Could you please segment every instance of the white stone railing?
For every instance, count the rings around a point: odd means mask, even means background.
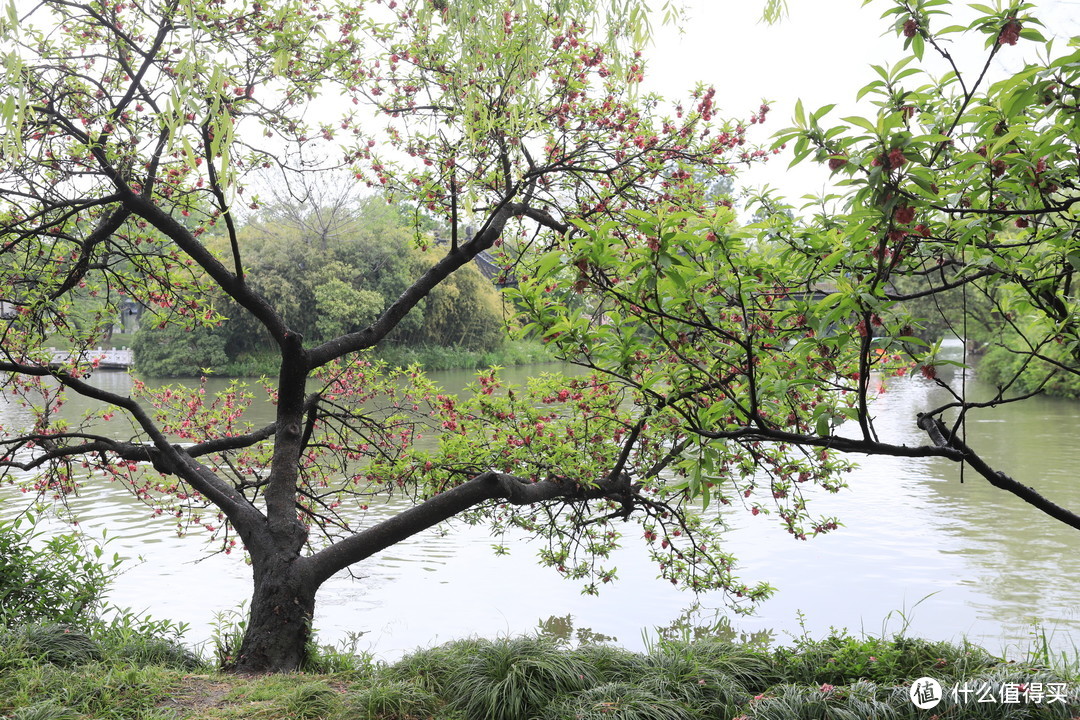
[[[82,352],[79,357],[80,362],[96,362],[98,369],[129,369],[133,363],[133,352],[130,348],[112,349],[97,348],[97,349]],[[49,348],[51,355],[51,364],[58,365],[70,362],[74,353],[71,351]]]

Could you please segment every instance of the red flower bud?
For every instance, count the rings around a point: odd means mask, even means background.
[[[1020,32],[1022,28],[1021,24],[1014,18],[1010,18],[1000,32],[998,40],[998,44],[1002,44],[1015,45],[1020,37]]]

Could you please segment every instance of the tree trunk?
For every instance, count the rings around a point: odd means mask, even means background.
[[[302,557],[298,553],[306,537],[303,527],[285,525],[273,534],[265,530],[241,535],[252,557],[254,573],[254,590],[247,628],[238,655],[225,663],[226,670],[244,673],[292,672],[300,668],[306,656],[317,589],[335,573],[483,502],[499,498],[516,505],[529,505],[558,498],[593,499],[604,498],[621,501],[629,508],[638,489],[626,474],[610,477],[588,487],[582,487],[556,479],[533,481],[502,473],[488,471],[349,537],[338,541],[310,556]]]
[[[302,560],[294,556],[287,559],[278,557],[256,564],[254,571],[254,588],[246,631],[238,655],[226,666],[230,670],[242,673],[292,672],[299,669],[304,660],[308,642],[311,636],[311,625],[318,586],[304,569]]]

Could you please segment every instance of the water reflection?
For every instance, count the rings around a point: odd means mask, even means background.
[[[805,630],[820,636],[831,626],[876,632],[909,626],[909,633],[950,640],[966,635],[995,649],[1026,642],[1033,618],[1061,631],[1052,639],[1065,650],[1080,640],[1080,586],[1080,533],[1055,522],[970,473],[961,485],[956,464],[933,459],[865,458],[849,478],[851,489],[836,495],[821,493],[811,499],[815,513],[838,516],[845,525],[838,532],[806,542],[793,541],[771,518],[730,512],[729,548],[740,559],[746,580],[766,579],[780,590],[754,617],[729,620],[718,595],[693,598],[661,582],[633,536],[615,556],[620,580],[597,597],[582,596],[579,586],[533,564],[536,548],[518,536],[510,556],[496,557],[489,549],[495,541],[484,528],[453,525],[423,533],[362,564],[332,579],[320,593],[316,623],[325,641],[335,641],[363,631],[360,645],[392,659],[415,647],[475,634],[488,636],[536,631],[577,638],[611,637],[630,649],[642,649],[642,628],[667,628],[671,632],[729,632],[758,637],[771,631],[775,640],[802,633],[797,611],[805,612]],[[177,538],[175,528],[114,484],[97,483],[71,504],[91,536],[107,528],[114,541],[108,550],[148,561],[134,565],[116,582],[112,602],[192,624],[189,641],[207,640],[215,614],[233,609],[250,595],[250,571],[239,556],[211,555],[199,536]],[[1074,479],[1080,468],[1080,450],[1071,440],[1080,417],[1080,404],[1049,399],[1002,407],[971,418],[966,440],[996,466],[1066,506],[1080,508],[1080,491]],[[883,440],[911,444],[925,442],[912,420],[916,412],[946,401],[942,391],[921,377],[892,380],[874,408]],[[122,395],[130,392],[130,378],[122,373],[99,373],[95,381]],[[1,487],[2,515],[12,515],[25,497],[12,487]],[[470,373],[436,373],[442,384],[452,391],[471,379]],[[19,409],[0,403],[0,425],[18,425]],[[257,424],[270,420],[270,407],[256,405],[248,418]],[[519,383],[536,368],[517,368],[506,373]],[[64,410],[80,417],[87,407],[74,398]],[[394,511],[394,506],[372,506],[371,519]],[[968,389],[972,396],[984,391],[972,379]],[[224,381],[210,380],[208,390],[224,387]]]

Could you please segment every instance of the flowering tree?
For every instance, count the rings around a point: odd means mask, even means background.
[[[713,90],[701,88],[691,102],[664,115],[658,100],[635,92],[645,68],[637,51],[649,34],[643,3],[519,2],[506,12],[479,1],[446,3],[427,0],[326,4],[317,0],[241,3],[198,0],[47,2],[20,16],[14,5],[0,23],[5,48],[0,223],[5,318],[0,358],[5,398],[27,408],[0,438],[0,464],[9,480],[31,477],[40,493],[62,498],[91,474],[109,476],[182,526],[205,526],[229,550],[239,541],[253,564],[254,588],[246,634],[234,667],[246,671],[289,670],[302,663],[317,589],[331,575],[433,525],[458,515],[532,528],[550,539],[543,558],[563,572],[597,583],[613,577],[601,561],[618,539],[612,521],[638,517],[666,577],[759,598],[768,589],[742,587],[711,539],[714,528],[686,511],[687,493],[660,473],[678,464],[686,446],[674,411],[646,412],[609,376],[539,379],[527,388],[504,388],[495,374],[482,375],[469,398],[446,397],[415,371],[389,372],[361,354],[384,339],[421,300],[479,253],[506,242],[521,275],[551,271],[558,237],[593,237],[574,224],[627,223],[633,209],[697,207],[705,190],[692,178],[728,173],[732,165],[765,155],[745,146],[744,127],[717,122]],[[430,247],[434,261],[366,327],[314,344],[289,327],[280,299],[258,291],[239,228],[245,212],[261,205],[247,181],[270,167],[286,173],[342,172],[453,227],[448,247]],[[135,388],[129,398],[96,386],[84,351],[103,338],[123,301],[142,304],[145,322],[187,328],[223,321],[214,299],[223,295],[264,329],[277,346],[281,369],[264,390],[277,408],[274,422],[254,427],[245,417],[253,392],[240,383],[213,397],[202,387]],[[364,511],[379,496],[410,498],[413,506],[387,519],[368,519]],[[71,392],[97,402],[99,409],[75,421],[57,412]],[[414,442],[425,428],[442,433],[438,452],[420,450]],[[59,340],[74,350],[59,366],[43,347]],[[781,463],[783,453],[760,452],[737,461]],[[825,457],[808,459],[806,473],[828,475]],[[462,232],[466,218],[479,230]]]
[[[877,77],[859,92],[878,107],[875,116],[844,118],[838,126],[824,125],[828,107],[812,113],[797,111],[796,126],[780,134],[779,142],[794,142],[795,157],[827,164],[843,191],[841,197],[821,201],[812,223],[796,237],[779,217],[785,251],[803,259],[810,274],[828,272],[837,291],[814,309],[830,318],[841,312],[855,323],[850,343],[860,366],[852,389],[858,398],[861,439],[873,453],[883,451],[865,407],[874,354],[903,342],[925,375],[950,391],[951,401],[920,414],[916,420],[931,442],[919,450],[963,463],[998,488],[1014,494],[1054,518],[1080,529],[1080,516],[991,466],[963,440],[966,418],[1005,402],[1021,402],[1059,378],[1080,375],[1080,340],[1074,274],[1079,266],[1075,204],[1080,200],[1076,159],[1080,136],[1076,121],[1080,60],[1074,37],[1065,53],[1043,37],[1031,3],[1013,2],[971,6],[974,16],[957,25],[952,6],[942,0],[891,2],[885,12],[910,55],[889,68],[874,66]],[[946,303],[953,302],[945,322],[972,347],[981,343],[1010,358],[1009,369],[993,374],[997,394],[974,402],[965,395],[962,375],[950,386],[936,376],[936,348],[907,337],[923,322],[908,311],[908,302],[929,298]],[[984,55],[968,68],[954,53],[983,38]],[[1042,59],[1025,63],[1020,54],[1026,46]]]
[[[1018,484],[986,468],[933,409],[921,421],[936,442],[912,449],[879,440],[869,410],[872,372],[902,368],[898,277],[929,278],[931,294],[963,286],[984,288],[1007,322],[1046,330],[1045,343],[1029,332],[1031,357],[1051,362],[1050,347],[1072,348],[1070,231],[1075,63],[1055,61],[988,88],[958,72],[908,92],[900,86],[913,67],[883,72],[881,116],[826,130],[817,111],[784,134],[800,158],[815,156],[849,181],[851,202],[806,224],[766,197],[761,223],[740,228],[730,207],[706,196],[710,179],[769,154],[747,145],[745,126],[716,121],[715,91],[706,87],[669,112],[635,90],[645,68],[635,49],[648,35],[642,3],[521,2],[506,10],[477,1],[412,0],[324,5],[315,0],[268,5],[196,0],[80,4],[47,0],[26,16],[0,20],[5,45],[0,224],[5,322],[0,359],[6,397],[26,405],[25,424],[3,429],[0,463],[11,477],[32,473],[40,491],[62,497],[90,473],[107,475],[183,525],[205,526],[228,549],[240,542],[254,567],[251,614],[235,668],[248,671],[288,670],[301,664],[318,587],[331,575],[435,524],[455,517],[529,530],[547,540],[541,560],[594,588],[616,575],[604,562],[630,519],[666,579],[695,589],[722,588],[736,601],[764,597],[769,588],[742,584],[717,542],[723,517],[708,510],[716,501],[774,514],[799,539],[834,529],[837,520],[809,515],[802,488],[838,489],[844,468],[835,451],[941,456],[961,460],[1016,492]],[[269,166],[291,173],[336,169],[452,227],[448,245],[429,247],[434,262],[368,326],[318,343],[304,340],[250,274],[238,213],[260,206],[247,181]],[[526,324],[593,372],[583,377],[541,376],[524,387],[508,387],[489,370],[460,398],[443,393],[415,370],[388,371],[365,356],[431,292],[482,251],[498,249],[517,280]],[[277,417],[262,427],[245,420],[254,392],[240,383],[213,397],[202,387],[136,388],[127,398],[97,387],[78,351],[59,367],[41,348],[58,336],[77,351],[95,345],[126,298],[141,302],[155,323],[187,327],[220,323],[219,293],[264,328],[280,354],[279,375],[264,385]],[[917,57],[936,45],[930,22],[943,3],[899,6],[897,27]],[[991,57],[1034,26],[1022,7],[982,17],[967,30],[989,32]],[[57,414],[69,392],[96,400],[101,410],[74,422]],[[389,517],[365,511],[382,497],[407,498],[409,508]],[[1074,523],[1076,517],[1036,496],[1042,508]],[[844,418],[857,421],[854,438],[835,430]],[[438,434],[437,448],[416,443],[423,433]],[[975,407],[958,393],[959,418]],[[763,105],[747,125],[765,120]]]
[[[752,512],[777,512],[791,534],[801,538],[833,528],[832,519],[807,520],[800,489],[815,481],[835,489],[837,465],[828,452],[950,458],[1062,522],[1080,529],[1080,516],[993,467],[964,441],[964,421],[973,413],[1028,398],[1059,375],[1080,375],[1080,336],[1074,279],[1080,260],[1074,205],[1080,201],[1077,171],[1080,52],[1056,57],[1025,2],[994,8],[974,6],[977,16],[964,25],[947,25],[950,6],[945,0],[890,3],[885,13],[910,54],[891,68],[874,66],[877,77],[859,93],[874,100],[874,115],[847,117],[832,127],[823,120],[833,106],[810,112],[797,105],[794,127],[779,132],[776,146],[791,145],[797,162],[817,161],[831,171],[838,190],[800,211],[767,194],[756,197],[758,223],[742,227],[724,207],[705,212],[634,212],[634,224],[595,223],[565,236],[520,292],[537,332],[632,395],[643,419],[678,429],[678,461],[687,495],[728,503],[747,498]],[[953,385],[938,377],[938,347],[921,338],[921,326],[934,319],[970,341],[982,339],[1015,360],[993,397],[974,401],[965,394],[961,374]],[[952,399],[911,419],[928,434],[928,443],[909,447],[878,435],[871,406],[884,375],[914,368],[949,391]],[[1023,41],[1042,44],[1046,59],[990,83],[994,61]],[[985,36],[985,54],[969,74],[945,40]],[[951,309],[942,320],[913,313],[919,300]],[[575,313],[566,299],[578,292],[588,299],[589,315]],[[940,79],[928,73],[933,58],[949,70]],[[1033,391],[1015,392],[1022,376],[1033,375]],[[791,447],[805,450],[801,462],[793,461]]]

